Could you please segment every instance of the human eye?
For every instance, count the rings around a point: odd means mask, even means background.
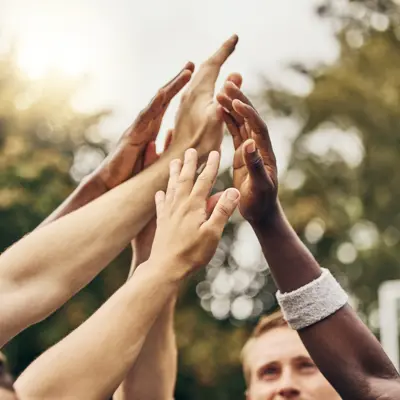
[[[276,363],[272,363],[262,367],[258,372],[258,375],[259,379],[268,381],[276,379],[279,375],[281,371],[281,370],[280,366]]]

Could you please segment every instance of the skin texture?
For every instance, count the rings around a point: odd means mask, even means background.
[[[177,370],[177,351],[173,323],[174,312],[177,293],[173,294],[163,309],[147,336],[140,354],[114,396],[114,400],[143,398],[150,399],[172,399],[174,390]],[[222,60],[221,53],[226,47],[226,43],[207,61],[200,67],[198,72],[194,77],[184,96],[188,99],[193,98],[196,106],[211,110],[211,115],[216,113],[217,103],[212,101],[216,77]],[[134,256],[131,267],[130,276],[134,273],[138,265],[148,260],[155,233],[155,220],[152,220],[132,242]],[[186,119],[193,111],[182,105],[178,112],[177,119],[177,125]],[[214,149],[219,146],[222,133],[221,117],[213,129],[217,134]],[[227,82],[231,81],[240,87],[241,77],[236,74],[228,75]],[[214,207],[220,196],[218,193],[209,200],[207,214]],[[195,116],[191,123],[194,129],[203,123]],[[172,141],[175,135],[170,136],[171,141],[167,140],[166,149]],[[157,158],[150,155],[149,160],[153,163]],[[157,385],[154,385],[154,377],[157,377]],[[235,36],[231,40],[236,41]]]
[[[139,116],[134,124],[123,135],[114,153],[110,155],[94,174],[85,180],[64,203],[33,232],[15,244],[0,256],[0,303],[5,305],[0,308],[0,346],[4,344],[19,332],[32,324],[42,320],[62,305],[74,294],[94,278],[123,248],[142,227],[146,214],[150,217],[153,212],[153,207],[145,204],[145,199],[150,200],[156,190],[162,187],[167,177],[161,164],[148,175],[150,179],[157,174],[161,179],[144,182],[129,180],[135,174],[134,166],[143,163],[144,150],[153,144],[155,121],[159,122],[169,102],[190,79],[193,64],[188,63],[176,78],[159,90],[155,97]],[[107,188],[125,182],[126,199],[136,202],[136,207],[129,211],[127,207],[124,215],[125,222],[120,218],[109,224],[105,222],[113,214],[115,205],[124,203],[120,186],[110,193]],[[95,202],[86,207],[82,207],[107,192],[99,204]],[[115,228],[119,232],[110,241],[106,238]],[[103,237],[94,231],[101,225],[104,233]],[[82,231],[80,221],[86,221],[86,231]],[[61,217],[78,209],[78,214],[74,213],[65,218]],[[89,241],[89,237],[98,237],[93,242]],[[104,209],[112,209],[109,214],[104,213]],[[101,259],[97,258],[101,253],[105,257]],[[21,256],[29,254],[30,258]],[[35,307],[27,306],[34,303]],[[168,159],[163,162],[168,165]]]
[[[0,257],[0,343],[0,347],[25,328],[46,318],[95,277],[138,234],[154,215],[154,204],[150,201],[156,191],[165,187],[168,177],[168,165],[173,158],[180,158],[188,147],[196,147],[202,160],[212,149],[218,149],[222,140],[222,121],[216,113],[217,104],[212,100],[215,82],[221,67],[235,48],[238,38],[234,36],[221,46],[219,50],[202,65],[188,89],[183,96],[177,117],[173,143],[158,161],[141,174],[134,176],[141,168],[145,151],[154,140],[169,102],[190,79],[194,66],[189,62],[178,76],[160,90],[150,104],[124,134],[117,148],[95,173],[86,179],[72,195],[37,229],[6,250]],[[81,222],[85,220],[85,230],[81,229]]]
[[[146,337],[142,348],[136,360],[130,368],[123,381],[115,393],[113,400],[143,398],[159,400],[165,399],[172,400],[175,384],[175,379],[177,371],[177,351],[173,323],[174,309],[177,293],[174,293],[167,301]],[[150,255],[157,224],[155,216],[143,229],[132,242],[133,255],[128,280],[132,278],[139,265],[146,262]],[[144,168],[155,162],[159,157],[152,145],[146,152],[144,163]],[[167,150],[172,140],[172,129],[167,136],[164,151]],[[154,385],[154,377],[157,377],[157,385]]]
[[[199,267],[207,264],[214,254],[225,225],[239,202],[239,192],[234,189],[228,189],[221,196],[208,218],[209,194],[218,171],[219,161],[219,152],[211,152],[206,166],[196,183],[194,181],[198,158],[197,152],[193,149],[186,150],[184,164],[178,159],[171,163],[167,192],[158,191],[155,198],[157,213],[157,228],[150,258],[146,263],[139,266],[133,277],[120,289],[88,320],[62,341],[39,357],[20,377],[15,384],[19,396],[23,399],[68,399],[72,398],[103,399],[110,397],[138,356],[148,333],[165,304],[175,292],[181,280]],[[170,237],[177,239],[171,242]]]
[[[234,163],[234,186],[241,192],[240,212],[249,221],[257,235],[277,286],[281,292],[289,292],[302,286],[317,278],[321,273],[320,267],[315,259],[299,239],[285,217],[277,197],[278,184],[276,162],[266,125],[245,95],[230,81],[217,97],[220,104],[218,113],[223,116],[232,135],[236,151]],[[400,399],[400,382],[398,374],[376,339],[348,305],[347,305],[328,318],[298,332],[306,348],[321,371],[343,399]]]
[[[287,327],[274,328],[255,339],[246,354],[245,363],[249,367],[250,375],[249,387],[246,394],[248,400],[282,400],[286,399],[299,400],[340,400],[339,396],[319,370],[311,358],[296,332]]]

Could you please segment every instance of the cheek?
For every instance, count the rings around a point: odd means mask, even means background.
[[[336,400],[340,400],[340,398],[336,392],[330,384],[320,372],[313,375],[304,376],[302,383],[302,389],[313,399]]]
[[[273,399],[274,391],[274,389],[273,384],[265,382],[259,381],[257,382],[252,384],[251,388],[248,390],[249,396],[249,400],[268,400]]]

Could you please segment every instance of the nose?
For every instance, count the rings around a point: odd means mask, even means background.
[[[297,388],[293,387],[286,387],[279,390],[279,394],[280,398],[285,399],[298,399],[300,395],[300,391]]]
[[[279,399],[290,399],[292,400],[299,399],[301,393],[298,385],[296,382],[292,372],[288,369],[284,371],[279,382],[278,390],[277,391]]]

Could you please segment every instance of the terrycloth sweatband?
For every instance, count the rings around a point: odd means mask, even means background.
[[[322,275],[315,280],[289,293],[283,293],[277,292],[277,299],[283,313],[285,319],[292,329],[298,330],[314,324],[326,318],[337,311],[345,305],[348,300],[348,296],[337,281],[332,275],[329,270],[322,268]]]

